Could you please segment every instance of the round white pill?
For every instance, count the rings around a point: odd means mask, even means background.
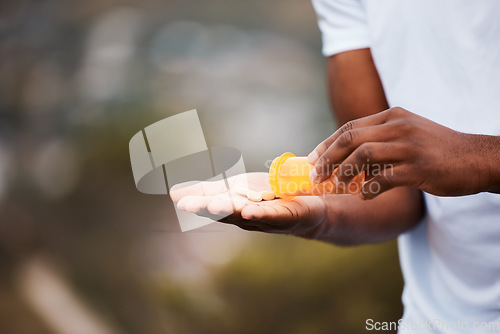
[[[239,195],[244,196],[246,197],[249,190],[245,188],[241,187],[234,187],[236,188],[231,188],[231,191]]]
[[[261,194],[262,199],[266,201],[273,200],[275,199],[275,194],[273,192],[269,191],[262,191]]]
[[[252,201],[257,202],[263,201],[262,200],[262,193],[260,192],[253,191],[249,190],[247,193],[247,198]]]

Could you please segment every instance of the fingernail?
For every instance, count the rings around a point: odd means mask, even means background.
[[[308,159],[309,163],[314,164],[317,160],[319,156],[318,155],[316,151],[315,150],[313,151],[308,155]]]
[[[319,174],[318,176],[317,172],[315,168],[313,168],[310,173],[309,176],[310,180],[314,183],[320,183],[318,182]]]

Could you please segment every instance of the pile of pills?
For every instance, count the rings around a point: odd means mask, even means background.
[[[274,193],[270,191],[255,191],[240,187],[237,188],[234,188],[230,189],[232,193],[233,192],[241,196],[245,196],[246,197],[250,200],[255,202],[274,200],[276,197]]]

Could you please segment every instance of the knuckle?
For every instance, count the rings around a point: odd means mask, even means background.
[[[341,147],[347,147],[351,146],[355,139],[355,131],[349,130],[351,131],[344,132],[338,139],[338,145]]]
[[[318,152],[322,153],[326,151],[328,147],[328,144],[324,141],[322,142],[317,146],[315,150]]]
[[[323,167],[325,164],[325,160],[324,156],[321,156],[317,161],[314,167],[317,173],[321,174],[323,169]]]
[[[327,151],[334,141],[334,136],[332,135],[324,140],[318,144],[314,150],[321,156],[323,153]]]
[[[373,149],[370,145],[366,144],[364,144],[358,148],[357,157],[360,160],[368,160],[373,158],[373,153],[374,155]]]
[[[402,117],[406,115],[406,110],[398,106],[394,107],[393,107],[388,110],[389,114],[391,118],[397,118]]]
[[[413,127],[414,129],[414,124],[412,120],[408,118],[399,118],[397,122],[394,123],[394,125],[398,130],[406,133],[407,132],[412,131]]]
[[[355,121],[350,121],[346,123],[341,127],[341,132],[342,134],[350,131],[354,128],[355,124]]]

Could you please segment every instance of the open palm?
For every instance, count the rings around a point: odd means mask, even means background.
[[[291,234],[307,237],[316,237],[320,230],[324,211],[324,203],[320,197],[299,197],[291,201],[276,199],[271,201],[253,202],[241,196],[230,190],[242,187],[257,191],[270,190],[267,173],[249,173],[235,176],[227,179],[229,190],[224,181],[202,182],[187,186],[177,185],[172,188],[170,196],[179,209],[212,218],[216,217],[218,221],[233,224],[247,230]]]

